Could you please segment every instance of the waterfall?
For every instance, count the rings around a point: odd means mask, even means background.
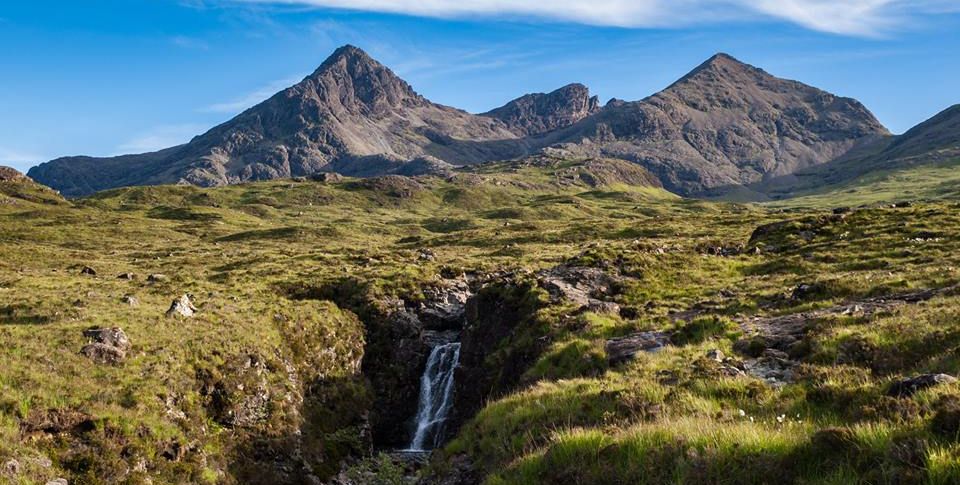
[[[460,343],[455,342],[437,346],[433,348],[427,362],[425,370],[421,378],[418,411],[416,417],[416,430],[409,447],[410,451],[424,451],[438,446],[442,436],[443,426],[452,407],[454,372],[459,360]]]

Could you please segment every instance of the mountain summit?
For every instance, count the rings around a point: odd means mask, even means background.
[[[340,47],[307,78],[181,146],[152,153],[108,158],[66,157],[43,164],[29,171],[31,177],[74,197],[117,186],[177,183],[213,186],[334,171],[355,176],[394,174],[412,175],[449,172],[450,167],[522,157],[545,149],[555,154],[617,158],[641,164],[656,174],[667,188],[683,195],[709,194],[829,162],[858,147],[890,135],[862,104],[794,81],[782,80],[724,54],[717,54],[661,92],[637,102],[614,101],[602,107],[585,86],[573,83],[550,93],[528,94],[480,116],[430,102],[386,67],[355,46]]]

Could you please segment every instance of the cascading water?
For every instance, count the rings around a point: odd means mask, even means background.
[[[437,346],[433,348],[427,362],[426,368],[421,378],[418,412],[416,418],[416,430],[409,446],[409,451],[426,451],[439,445],[442,438],[443,427],[453,403],[453,396],[454,371],[459,361],[460,343],[455,342]]]

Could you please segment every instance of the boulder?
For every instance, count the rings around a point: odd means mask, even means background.
[[[190,318],[194,316],[197,310],[194,306],[189,295],[184,294],[172,302],[170,307],[166,313],[166,317],[175,317],[177,316]]]
[[[324,172],[322,173],[317,173],[312,175],[311,179],[315,181],[327,183],[335,183],[343,181],[344,177],[338,173],[332,172]]]
[[[669,343],[669,336],[664,332],[650,331],[646,331],[608,340],[605,347],[610,365],[614,365],[635,359],[636,355],[642,352],[648,352],[657,350],[665,346]]]
[[[939,385],[954,383],[958,380],[950,375],[939,373],[941,374],[928,374],[920,375],[894,382],[887,390],[887,395],[895,397],[908,397],[922,390]]]
[[[539,284],[543,289],[547,290],[554,299],[564,299],[581,306],[588,306],[593,302],[612,294],[618,280],[599,268],[579,267],[562,265],[539,273]]]
[[[92,343],[84,346],[79,353],[99,364],[117,364],[124,360],[126,356],[125,352],[119,348],[101,343]]]
[[[83,333],[84,337],[90,339],[92,343],[99,343],[114,347],[125,352],[131,348],[131,342],[123,330],[119,327],[105,328],[94,327],[86,330]]]
[[[711,360],[718,362],[723,362],[725,358],[724,353],[718,349],[713,349],[706,352],[706,357]]]

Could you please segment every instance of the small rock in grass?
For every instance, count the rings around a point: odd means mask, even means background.
[[[925,374],[901,380],[893,383],[888,389],[887,395],[897,397],[908,397],[922,390],[942,384],[948,384],[957,382],[957,379],[952,376],[940,373],[942,374]]]
[[[169,279],[166,275],[157,273],[158,274],[152,274],[148,275],[147,280],[147,282],[154,283],[167,281]]]
[[[197,310],[190,299],[189,295],[185,294],[173,301],[170,307],[166,313],[167,317],[181,316],[184,317],[193,317]]]
[[[123,350],[112,346],[101,343],[93,343],[85,346],[80,350],[81,354],[89,358],[99,364],[116,364],[120,362],[125,358],[126,354]]]
[[[725,357],[724,353],[718,349],[712,349],[707,352],[706,355],[707,358],[718,362],[722,362]]]
[[[128,281],[136,279],[136,275],[133,273],[122,273],[117,276],[118,279],[124,280],[128,280]]]
[[[92,276],[96,276],[97,272],[92,268],[88,266],[84,266],[81,270],[80,273],[84,275]]]
[[[135,296],[131,295],[127,294],[129,295],[124,295],[122,298],[122,302],[128,305],[129,306],[134,307],[139,306],[139,301]]]
[[[66,479],[62,478],[57,478],[47,482],[46,485],[69,485],[68,481]]]
[[[114,347],[123,351],[128,351],[131,347],[131,342],[125,333],[120,327],[104,328],[94,327],[84,331],[83,335],[89,339],[94,343],[99,343]]]

